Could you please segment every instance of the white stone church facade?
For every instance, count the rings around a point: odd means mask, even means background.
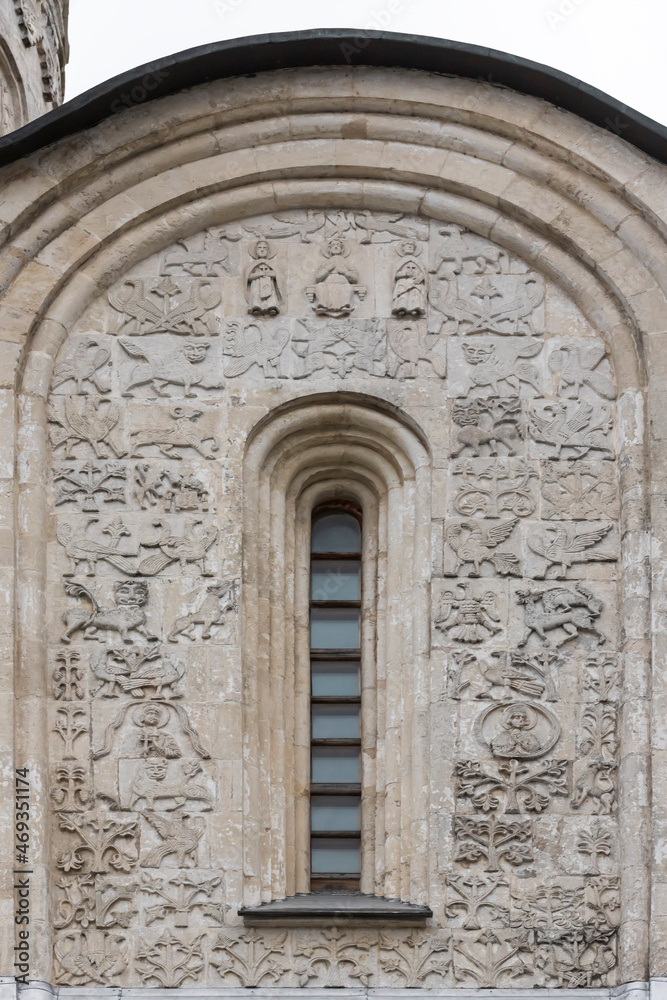
[[[0,560],[2,819],[0,826],[1,998],[216,997],[344,990],[347,995],[517,995],[664,996],[667,991],[667,653],[664,557],[667,540],[667,130],[558,73],[475,47],[396,35],[315,32],[220,43],[130,73],[0,139]]]

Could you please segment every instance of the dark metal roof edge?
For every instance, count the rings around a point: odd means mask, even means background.
[[[332,65],[399,67],[481,80],[545,100],[615,134],[661,162],[667,163],[667,128],[591,86],[560,71],[514,55],[471,44],[425,36],[356,29],[314,29],[303,31],[249,36],[200,46],[145,64],[106,81],[0,140],[0,167],[86,129],[117,112],[216,79],[255,74],[285,68]]]

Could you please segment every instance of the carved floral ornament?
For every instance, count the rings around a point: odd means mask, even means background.
[[[227,227],[215,225],[164,250],[154,272],[120,279],[123,311],[105,306],[108,324],[78,356],[68,353],[54,393],[54,460],[67,475],[54,485],[64,493],[56,575],[51,582],[59,611],[80,612],[65,625],[71,642],[53,664],[54,706],[62,708],[54,761],[87,761],[88,740],[96,749],[119,708],[135,699],[164,701],[170,720],[149,737],[183,737],[174,698],[207,745],[203,662],[219,634],[219,616],[234,618],[237,595],[211,592],[206,561],[170,558],[198,533],[169,518],[183,510],[212,513],[222,580],[240,577],[233,523],[248,500],[237,489],[243,431],[218,419],[218,413],[276,405],[251,394],[279,378],[281,394],[306,393],[317,377],[322,392],[351,385],[377,397],[416,390],[443,432],[429,444],[471,465],[450,475],[442,493],[453,517],[486,553],[503,554],[518,572],[497,573],[492,559],[481,560],[477,581],[473,564],[458,563],[453,580],[434,570],[452,599],[430,622],[436,642],[471,655],[462,701],[486,690],[493,713],[479,748],[479,769],[504,797],[526,787],[549,799],[541,810],[483,812],[469,794],[457,801],[457,819],[471,827],[464,841],[500,850],[496,908],[479,906],[469,926],[447,923],[414,936],[387,933],[371,942],[352,930],[335,939],[301,931],[254,934],[214,923],[193,904],[187,933],[172,932],[192,887],[171,885],[174,860],[199,884],[210,884],[211,816],[157,795],[149,805],[137,791],[186,782],[179,762],[194,759],[192,751],[130,781],[125,817],[137,815],[135,864],[176,903],[151,925],[133,900],[110,907],[110,913],[137,908],[129,929],[106,927],[101,903],[96,927],[59,928],[54,953],[60,983],[179,985],[338,985],[599,986],[613,982],[614,929],[593,919],[593,877],[583,869],[615,862],[618,841],[613,799],[617,753],[609,714],[571,711],[577,684],[591,707],[615,698],[616,639],[606,623],[618,613],[606,585],[615,564],[596,559],[589,579],[578,562],[551,561],[542,575],[532,573],[530,540],[559,555],[578,549],[583,521],[613,523],[617,516],[616,414],[607,360],[561,350],[571,331],[552,344],[550,282],[507,250],[452,223],[432,225],[400,213],[341,210],[284,211]],[[590,817],[598,802],[603,825],[588,854],[576,848],[570,877],[586,877],[587,910],[568,883],[546,898],[530,880],[554,881],[552,868],[527,876],[543,816]],[[456,860],[436,877],[419,872],[421,846],[410,852],[414,884],[450,905],[450,880],[470,895],[484,893],[485,861]],[[231,859],[223,891],[230,906],[237,907],[242,880],[259,886],[266,859]],[[102,759],[109,771],[85,772],[93,795],[109,792],[121,740]],[[99,530],[119,512],[131,533],[117,540]],[[377,861],[389,892],[399,883],[389,851]],[[541,933],[536,914],[560,912],[568,925]],[[241,624],[256,633],[257,663],[265,654],[265,621]],[[502,748],[519,747],[528,734],[535,758],[502,757]],[[611,529],[589,551],[616,552],[617,536]],[[69,569],[85,590],[65,596],[61,575]],[[310,267],[290,271],[288,257],[304,247]],[[558,717],[563,743],[552,754],[547,731]],[[493,523],[512,526],[504,541],[488,545]],[[219,684],[231,704],[239,690],[237,674]],[[351,251],[324,256],[321,246],[342,239]],[[447,781],[433,752],[433,783],[441,792]],[[64,779],[56,780],[73,803],[89,806]],[[280,821],[267,837],[279,862]],[[277,779],[278,761],[263,759],[270,785]],[[180,485],[179,465],[204,488]],[[447,508],[439,547],[452,540]],[[107,372],[95,353],[110,340]],[[95,812],[61,808],[66,821]],[[465,373],[468,383],[451,395],[452,379]],[[266,257],[249,253],[262,239],[270,248]],[[228,456],[232,462],[224,493],[219,487]],[[337,257],[339,270],[317,277]],[[125,519],[127,509],[140,512],[142,522]],[[509,701],[524,709],[505,718]],[[165,530],[149,527],[153,510]],[[92,558],[68,565],[84,549]],[[414,243],[402,257],[398,247],[408,239]],[[451,340],[478,350],[449,349]],[[558,664],[539,657],[563,652]],[[135,357],[122,342],[142,345]],[[551,528],[563,521],[563,542]],[[520,773],[503,770],[518,758]],[[460,841],[450,832],[451,857]],[[268,265],[249,280],[260,259]],[[406,394],[395,405],[410,410]],[[556,571],[566,579],[556,593]],[[422,615],[419,636],[430,632]],[[169,278],[180,294],[159,283]],[[252,610],[242,597],[242,618]],[[99,524],[85,518],[103,511]]]

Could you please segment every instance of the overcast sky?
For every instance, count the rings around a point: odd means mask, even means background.
[[[377,28],[442,37],[487,46],[526,57],[574,75],[658,121],[667,124],[666,42],[667,6],[663,0],[413,0],[70,0],[71,59],[67,72],[67,99],[113,76],[150,60],[201,44],[245,35],[321,27]]]

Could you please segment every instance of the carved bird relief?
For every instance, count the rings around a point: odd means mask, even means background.
[[[102,447],[103,442],[119,459],[126,454],[126,450],[116,442],[111,433],[118,423],[120,415],[118,406],[106,399],[96,400],[92,397],[86,395],[81,413],[72,398],[66,397],[64,405],[64,417],[60,417],[53,405],[49,409],[49,421],[60,426],[51,427],[51,438],[54,449],[64,443],[66,459],[74,459],[73,449],[77,444],[86,443],[91,447],[97,459],[109,457]]]
[[[391,377],[408,378],[415,378],[418,372],[418,362],[422,360],[430,363],[437,376],[444,379],[447,369],[446,347],[444,341],[437,336],[422,332],[413,324],[406,325],[389,333],[388,344],[396,358],[389,357],[387,374]]]
[[[141,867],[145,868],[160,867],[163,859],[172,854],[176,854],[176,861],[179,868],[191,867],[195,864],[196,852],[198,844],[204,833],[203,829],[191,826],[188,824],[189,814],[172,815],[168,818],[151,811],[144,811],[143,816],[161,837],[163,842],[150,850],[141,863]]]
[[[481,567],[484,562],[491,562],[496,572],[502,575],[520,575],[519,558],[513,553],[495,551],[496,547],[507,539],[518,522],[518,518],[514,517],[494,524],[487,528],[481,520],[471,520],[449,525],[446,531],[446,542],[456,555],[456,564],[453,570],[445,575],[459,575],[462,566],[472,563],[473,569],[467,575],[477,577],[481,575]]]
[[[276,363],[289,340],[289,329],[282,327],[274,331],[257,324],[249,324],[244,327],[237,321],[228,322],[224,352],[231,359],[225,362],[224,373],[226,377],[235,377],[246,372],[254,363],[262,369],[265,377],[278,377]]]
[[[588,386],[604,399],[613,400],[616,396],[613,378],[596,369],[606,356],[606,350],[603,344],[597,343],[585,348],[568,344],[551,352],[548,363],[549,369],[557,378],[557,390],[559,395],[578,400],[583,385]]]
[[[142,559],[137,568],[139,575],[154,576],[171,563],[178,561],[182,572],[186,571],[187,563],[197,563],[203,576],[210,576],[205,564],[206,554],[218,537],[218,529],[214,527],[205,528],[202,520],[187,518],[183,536],[173,535],[160,519],[153,522],[154,527],[161,529],[160,535],[154,540],[149,541],[143,540],[141,545],[159,549],[159,551]]]
[[[502,631],[501,620],[496,607],[496,595],[490,590],[481,597],[474,597],[468,594],[469,583],[458,583],[458,594],[448,591],[443,594],[433,627],[444,633],[449,633],[449,637],[455,641],[470,643],[479,643]]]
[[[105,348],[99,346],[99,342],[93,338],[87,337],[82,340],[65,360],[56,363],[53,375],[52,390],[71,380],[75,382],[77,395],[87,395],[82,383],[88,381],[102,394],[110,391],[110,386],[103,376],[102,369],[108,364],[110,357],[110,352]]]
[[[471,290],[469,298],[461,298],[455,289],[455,280],[440,282],[449,286],[446,297],[439,288],[432,288],[429,294],[429,304],[446,319],[454,323],[454,334],[466,336],[489,333],[507,336],[532,336],[540,332],[536,327],[535,312],[544,300],[544,290],[536,274],[517,275],[513,289],[518,293],[512,298],[505,298],[506,290],[502,291],[486,276]],[[430,328],[430,332],[439,332],[439,330]]]
[[[112,545],[107,545],[90,537],[87,533],[89,528],[100,520],[94,516],[86,520],[83,532],[77,536],[72,525],[66,522],[59,523],[56,530],[57,539],[64,547],[71,564],[70,571],[63,576],[74,576],[81,564],[86,565],[86,575],[95,576],[98,560],[106,561],[122,572],[133,577],[136,573],[136,566],[130,561],[129,556],[137,556],[136,552],[123,553],[118,551],[117,544],[121,536],[130,534],[118,518],[106,531],[112,536]]]
[[[544,412],[550,416],[541,416],[533,407],[528,411],[528,431],[536,442],[550,445],[556,449],[553,457],[560,459],[563,448],[573,449],[575,457],[582,457],[593,449],[606,452],[609,458],[613,457],[607,438],[607,433],[611,427],[611,417],[608,408],[603,406],[596,414],[592,405],[581,400],[570,417],[567,404],[561,402],[544,406]]]
[[[79,984],[84,982],[107,986],[112,978],[122,973],[127,966],[130,953],[126,935],[109,932],[101,932],[92,928],[82,932],[70,933],[55,942],[54,951],[56,970],[56,981],[66,983],[73,980]]]
[[[613,561],[617,558],[615,554],[607,552],[589,551],[592,547],[598,544],[612,530],[612,524],[593,529],[588,526],[581,527],[573,523],[562,522],[557,526],[541,527],[529,535],[527,540],[529,548],[547,562],[543,573],[535,574],[537,578],[546,578],[552,568],[556,567],[555,578],[564,579],[572,565],[577,562]]]
[[[217,330],[209,321],[207,313],[220,303],[221,294],[212,281],[201,279],[189,286],[189,295],[184,298],[184,289],[170,278],[162,279],[152,285],[139,278],[127,279],[121,289],[109,292],[109,302],[118,311],[124,315],[118,332],[138,336],[162,333],[172,333],[184,336],[196,336],[217,335]]]

